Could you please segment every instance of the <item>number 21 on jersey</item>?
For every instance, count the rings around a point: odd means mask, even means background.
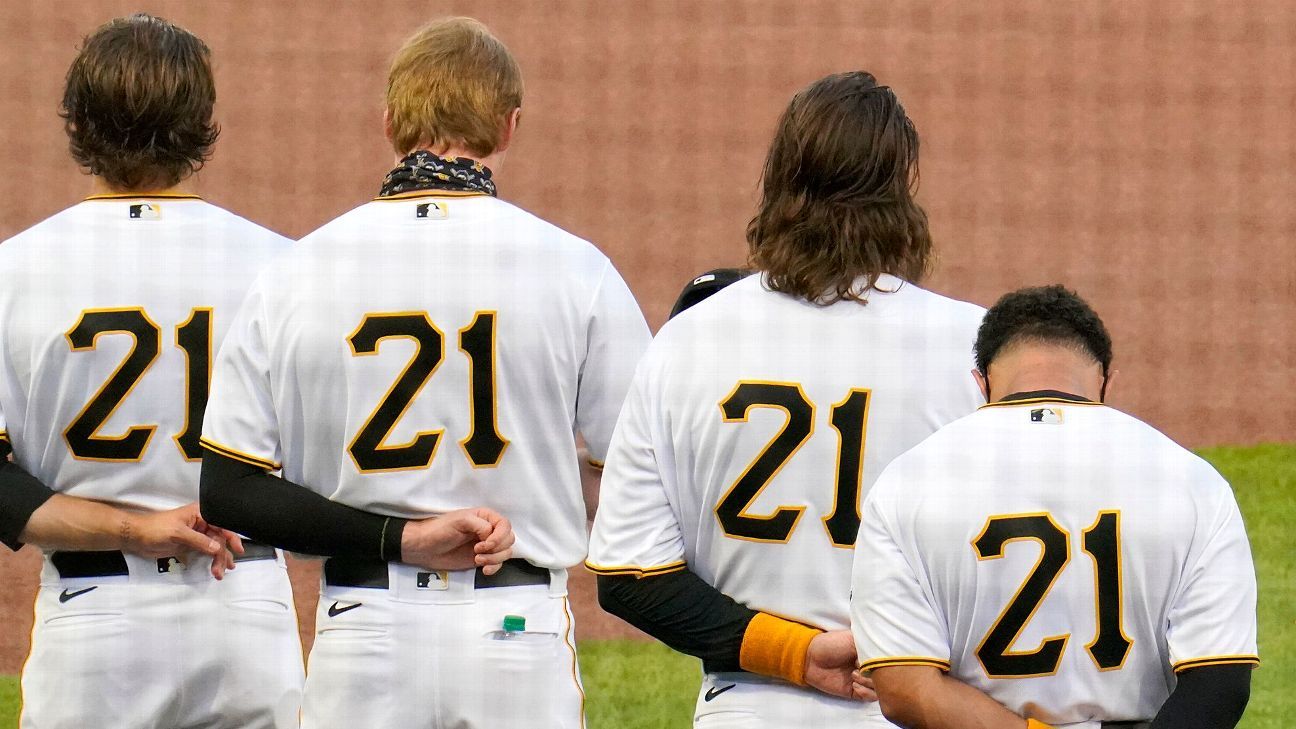
[[[769,483],[813,434],[815,407],[798,383],[742,381],[719,404],[725,423],[746,422],[753,408],[772,408],[785,411],[787,418],[782,428],[722,496],[714,510],[725,536],[751,541],[783,543],[789,540],[806,507],[781,506],[769,515],[750,515],[747,510]],[[859,504],[860,485],[866,428],[871,391],[867,389],[851,389],[842,400],[832,406],[830,421],[839,438],[833,512],[821,519],[831,541],[835,547],[853,548],[860,523]]]
[[[133,338],[133,346],[127,355],[64,431],[64,439],[74,459],[107,462],[133,462],[141,460],[156,429],[156,425],[132,426],[119,436],[105,436],[98,433],[156,360],[161,350],[161,329],[141,307],[86,310],[65,336],[72,352],[94,350],[101,336],[127,335]],[[199,438],[209,388],[212,351],[212,309],[195,307],[187,320],[176,327],[176,344],[186,355],[185,427],[172,438],[187,461],[200,461],[202,454]]]
[[[1010,649],[1041,605],[1054,583],[1070,562],[1070,534],[1055,522],[1049,513],[991,516],[971,544],[979,561],[1001,559],[1009,543],[1021,540],[1038,541],[1040,554],[1035,566],[980,643],[975,653],[989,678],[1017,678],[1051,675],[1058,671],[1070,634],[1045,638],[1034,651],[1015,651]],[[1121,604],[1120,516],[1118,511],[1101,511],[1091,526],[1083,531],[1082,550],[1092,558],[1094,571],[1096,635],[1085,647],[1100,671],[1116,670],[1122,666],[1133,644],[1123,631]]]
[[[444,335],[424,312],[367,313],[358,326],[347,338],[353,357],[377,355],[383,340],[404,338],[414,340],[415,354],[349,443],[348,451],[357,469],[363,473],[423,469],[431,465],[444,431],[440,429],[419,431],[405,444],[387,444],[386,439],[444,359]],[[459,348],[469,359],[471,431],[459,444],[475,469],[497,466],[510,442],[499,434],[496,420],[495,355],[496,311],[478,311],[470,324],[459,330]]]

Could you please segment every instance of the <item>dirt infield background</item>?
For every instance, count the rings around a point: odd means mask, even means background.
[[[521,134],[498,179],[502,196],[600,244],[624,273],[654,326],[661,324],[679,287],[701,269],[741,263],[763,153],[778,113],[794,91],[829,71],[866,68],[896,89],[924,139],[921,199],[931,216],[942,260],[931,287],[985,305],[1016,286],[1062,281],[1088,297],[1113,329],[1120,375],[1111,400],[1190,445],[1296,440],[1296,221],[1291,206],[1296,187],[1296,9],[1287,1],[1041,3],[1005,0],[890,3],[853,0],[581,2],[124,2],[5,0],[0,18],[0,239],[80,199],[89,186],[68,159],[56,109],[63,77],[81,36],[112,16],[144,8],[179,22],[206,38],[216,57],[223,136],[199,186],[205,197],[294,237],[372,196],[392,159],[380,135],[380,101],[388,55],[420,22],[445,13],[472,13],[492,26],[519,57],[527,85]],[[0,559],[0,673],[16,672],[25,651],[36,558],[27,551]],[[585,576],[577,600],[585,636],[608,636],[623,628],[590,604]]]

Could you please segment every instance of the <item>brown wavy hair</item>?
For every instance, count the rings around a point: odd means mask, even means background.
[[[201,168],[209,158],[220,129],[211,119],[216,95],[208,45],[190,32],[161,18],[141,13],[110,21],[88,36],[68,72],[60,113],[64,121],[72,158],[91,174],[101,176],[112,188],[126,190],[162,189],[173,186]]]
[[[824,306],[846,299],[862,303],[884,272],[912,282],[920,281],[930,270],[932,243],[924,210],[912,198],[917,186],[919,142],[916,130],[893,92],[868,73],[857,71],[826,76],[795,95],[781,118],[764,167],[760,208],[747,227],[751,265],[765,273],[767,287]]]

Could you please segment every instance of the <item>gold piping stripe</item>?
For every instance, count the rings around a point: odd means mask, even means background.
[[[123,194],[106,194],[92,195],[83,199],[86,201],[142,200],[156,199],[161,200],[202,200],[201,196],[190,194],[172,194],[162,193],[152,194],[148,193],[134,194]]]
[[[1104,403],[1089,401],[1078,401],[1052,397],[1043,397],[1018,400],[1004,401],[998,401],[980,406],[977,410],[989,408],[1007,407],[1045,403],[1050,403],[1064,405],[1087,406],[1103,406]]]
[[[1233,655],[1231,656],[1213,656],[1186,660],[1173,664],[1173,672],[1178,673],[1193,668],[1216,665],[1243,664],[1259,665],[1260,661],[1259,657],[1254,655]]]
[[[420,190],[388,196],[377,197],[372,200],[375,202],[382,202],[410,200],[424,198],[447,197],[460,197],[458,198],[471,197],[488,196],[487,193],[471,191],[431,190]]]
[[[585,712],[586,696],[580,681],[576,648],[571,639],[571,631],[573,620],[568,597],[564,596],[563,600],[564,616],[566,620],[566,628],[564,634],[564,642],[570,651],[572,659],[571,668],[572,676],[580,696],[579,723],[580,729],[585,729]]]
[[[265,468],[269,470],[280,470],[282,465],[269,460],[250,455],[215,442],[200,436],[200,444],[210,450],[217,453],[251,465]]]
[[[586,560],[585,565],[589,571],[606,576],[621,575],[636,575],[642,577],[654,576],[684,570],[688,564],[683,560],[665,565],[650,567],[626,566],[598,566]]]
[[[0,441],[9,442],[9,437],[6,431],[0,430]]]
[[[860,664],[859,670],[868,671],[885,667],[912,665],[931,666],[948,672],[952,665],[947,661],[935,658],[902,656],[877,659]]]

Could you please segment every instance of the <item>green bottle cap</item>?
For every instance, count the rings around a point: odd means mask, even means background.
[[[503,620],[502,629],[507,632],[523,632],[526,628],[526,617],[518,615],[506,615]]]

